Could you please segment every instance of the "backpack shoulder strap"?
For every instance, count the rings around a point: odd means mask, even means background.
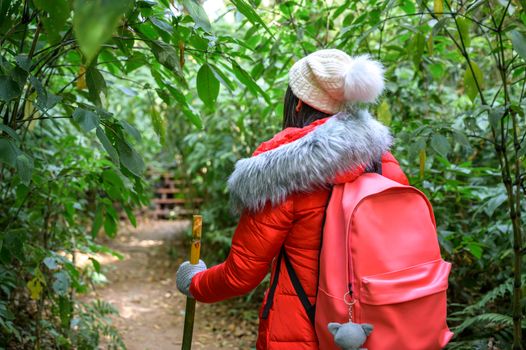
[[[311,323],[314,325],[315,313],[315,305],[311,304],[305,291],[303,288],[299,279],[287,255],[284,247],[282,247],[276,263],[275,275],[268,293],[267,300],[262,312],[262,319],[267,319],[272,306],[281,268],[281,260],[283,259],[285,262],[286,269],[292,284],[306,312]]]
[[[281,266],[281,262],[283,255],[284,250],[282,247],[282,250],[279,255],[276,263],[276,267],[275,271],[274,278],[268,292],[267,299],[266,303],[262,312],[262,319],[267,319],[274,300],[274,295],[277,287]]]
[[[312,325],[314,325],[315,321],[315,304],[311,304],[305,291],[302,286],[300,281],[283,247],[282,252],[287,270],[288,273],[293,286],[303,306]]]

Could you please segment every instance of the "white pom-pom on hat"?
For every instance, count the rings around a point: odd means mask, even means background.
[[[374,102],[384,89],[383,67],[380,63],[372,59],[367,55],[352,57],[340,50],[334,49],[323,49],[315,52],[301,59],[294,64],[289,73],[289,85],[295,95],[305,103],[325,113],[334,114],[344,109],[349,104],[360,102]]]
[[[352,61],[345,74],[344,97],[347,102],[374,102],[384,89],[384,67],[377,61],[370,59],[368,55],[360,55],[362,56],[352,57]]]

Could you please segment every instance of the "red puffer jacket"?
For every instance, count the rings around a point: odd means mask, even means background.
[[[203,302],[215,302],[247,293],[258,285],[268,272],[272,262],[283,246],[311,302],[315,301],[318,276],[318,260],[324,211],[328,200],[330,184],[351,181],[365,171],[364,165],[381,157],[383,175],[407,185],[407,180],[395,159],[388,151],[391,140],[388,130],[366,112],[362,111],[353,116],[342,114],[318,121],[304,128],[288,128],[260,146],[253,157],[239,161],[229,180],[229,187],[233,203],[242,213],[238,226],[234,234],[230,253],[225,262],[198,274],[192,280],[190,291],[197,300]],[[261,307],[259,332],[257,350],[271,349],[275,350],[318,349],[318,342],[313,328],[292,285],[283,262],[273,302],[268,318],[261,319]],[[272,267],[272,281],[275,269],[275,261]],[[267,299],[267,291],[262,308]]]

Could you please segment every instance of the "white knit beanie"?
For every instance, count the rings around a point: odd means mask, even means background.
[[[327,49],[317,51],[297,61],[292,67],[289,73],[289,85],[293,93],[303,102],[320,111],[330,114],[334,114],[344,109],[346,105],[358,102],[374,102],[382,92],[384,87],[383,66],[377,61],[370,59],[368,55],[352,57],[337,49]]]

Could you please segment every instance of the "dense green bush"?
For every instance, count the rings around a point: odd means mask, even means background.
[[[203,61],[202,47],[208,44],[207,33],[199,28],[211,26],[200,7],[184,2],[199,25],[195,27],[193,18],[183,14],[184,7],[164,1],[159,4],[151,1],[36,1],[0,1],[0,8],[0,179],[1,210],[0,228],[0,348],[96,348],[101,336],[109,337],[111,346],[122,347],[122,342],[105,316],[116,312],[111,307],[98,302],[91,305],[79,303],[76,295],[87,291],[92,276],[100,272],[100,265],[94,258],[88,270],[77,267],[75,256],[79,253],[111,252],[107,247],[97,244],[96,237],[102,227],[107,236],[115,237],[120,217],[120,207],[135,224],[133,208],[150,203],[148,187],[143,178],[145,163],[136,148],[146,152],[160,149],[151,142],[152,127],[163,143],[165,138],[166,115],[157,112],[157,93],[168,103],[176,103],[188,121],[201,125],[200,117],[189,106],[182,92],[187,86],[184,70],[185,47]],[[135,123],[149,136],[145,144]],[[148,117],[149,122],[134,119],[139,108],[139,116]],[[135,110],[128,108],[126,102],[138,102]]]

